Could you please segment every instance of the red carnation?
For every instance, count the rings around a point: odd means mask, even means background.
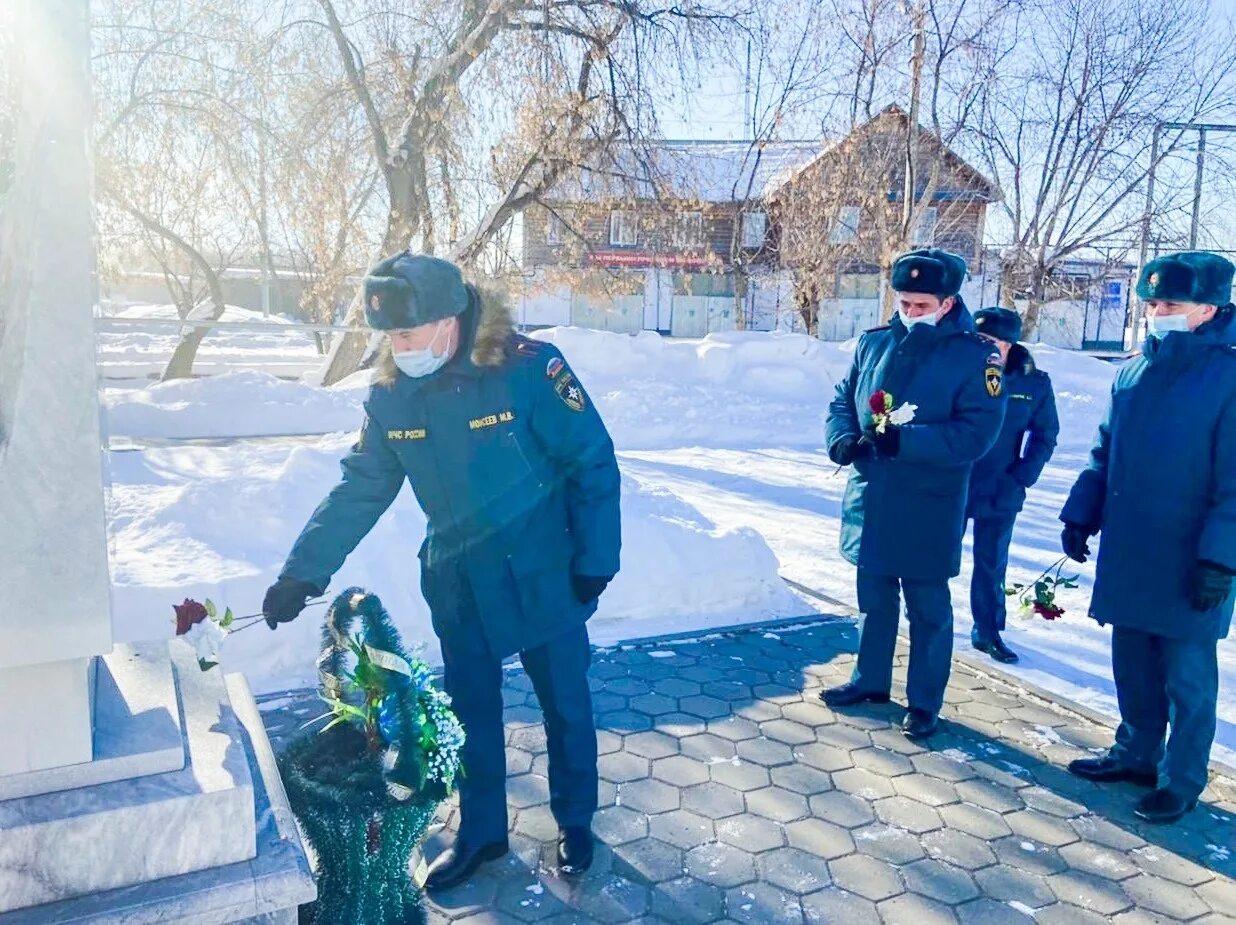
[[[886,413],[892,409],[892,396],[883,390],[876,390],[870,397],[869,402],[869,406],[873,414],[881,415]]]
[[[173,605],[176,617],[176,635],[185,635],[192,626],[199,623],[208,617],[207,608],[202,604],[194,600],[186,598],[182,605]]]

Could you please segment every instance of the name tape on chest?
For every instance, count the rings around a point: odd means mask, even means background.
[[[495,426],[513,421],[515,418],[514,412],[510,410],[506,410],[480,418],[470,419],[469,424],[470,430],[479,430]]]
[[[388,441],[396,441],[421,440],[427,438],[427,430],[424,428],[416,428],[412,429],[402,429],[388,430],[386,435]]]

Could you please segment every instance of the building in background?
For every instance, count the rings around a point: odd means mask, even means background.
[[[907,117],[892,106],[832,146],[819,141],[749,142],[668,141],[629,155],[626,162],[609,171],[587,171],[523,214],[522,278],[517,301],[518,321],[527,328],[566,324],[626,332],[650,330],[687,338],[730,329],[809,331],[827,339],[845,339],[879,322],[889,217],[899,214]],[[918,140],[921,211],[912,245],[947,247],[973,260],[980,255],[987,205],[999,195],[993,184],[925,131]]]

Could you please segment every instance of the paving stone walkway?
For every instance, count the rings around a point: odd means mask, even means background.
[[[1236,782],[1216,775],[1199,808],[1180,825],[1163,828],[1140,824],[1131,810],[1141,791],[1128,785],[1097,787],[1065,772],[1069,760],[1101,750],[1110,742],[1111,730],[1025,691],[995,670],[954,667],[940,733],[924,748],[907,740],[897,728],[904,710],[895,703],[834,712],[817,700],[819,691],[848,678],[858,637],[852,620],[828,619],[773,631],[760,627],[730,634],[597,651],[591,674],[600,739],[601,807],[593,826],[602,846],[593,870],[577,884],[560,880],[552,869],[555,826],[549,811],[545,740],[535,696],[523,672],[510,671],[505,690],[513,851],[467,885],[435,898],[427,910],[430,923],[708,923],[894,925],[1060,923],[1236,923]],[[266,718],[277,747],[321,706],[305,695],[267,698]],[[425,851],[431,858],[450,837],[455,808],[445,805]],[[900,649],[893,700],[904,702],[905,648]]]

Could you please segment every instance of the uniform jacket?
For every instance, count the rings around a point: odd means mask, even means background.
[[[1027,489],[1036,483],[1055,449],[1059,432],[1059,423],[1051,381],[1047,373],[1037,369],[1028,350],[1020,344],[1013,344],[1006,363],[1003,386],[1007,402],[1004,421],[994,445],[973,467],[967,505],[967,517],[992,517],[1020,512],[1024,503]]]
[[[1004,415],[1000,361],[991,344],[974,333],[970,314],[960,302],[937,326],[908,329],[896,315],[889,325],[868,331],[859,338],[850,372],[838,386],[830,407],[826,433],[830,457],[844,437],[859,437],[870,420],[868,400],[880,388],[891,394],[896,407],[908,402],[918,405],[915,419],[901,428],[900,453],[895,459],[868,458],[855,461],[843,500],[841,550],[846,560],[873,573],[915,579],[943,579],[959,574],[967,485],[972,465],[993,445]]]
[[[357,443],[342,462],[343,478],[316,510],[295,544],[282,573],[323,587],[395,498],[406,477],[428,519],[427,536],[420,550],[423,589],[438,634],[446,638],[453,630],[452,609],[459,597],[458,578],[466,575],[492,650],[501,657],[542,644],[568,628],[586,621],[596,605],[579,603],[572,591],[571,575],[612,576],[618,572],[620,550],[619,473],[610,436],[590,399],[556,347],[514,334],[505,308],[475,301],[461,318],[462,343],[454,359],[432,376],[415,379],[399,373],[386,349],[380,358],[374,383],[365,404],[366,419]]]
[[[1224,638],[1230,629],[1233,598],[1206,614],[1192,609],[1187,596],[1196,561],[1206,559],[1236,572],[1236,312],[1229,306],[1195,332],[1181,332],[1146,340],[1141,355],[1124,364],[1114,381],[1110,405],[1085,468],[1075,482],[1060,519],[1101,535],[1090,614],[1097,621],[1178,639],[1204,640]]]

